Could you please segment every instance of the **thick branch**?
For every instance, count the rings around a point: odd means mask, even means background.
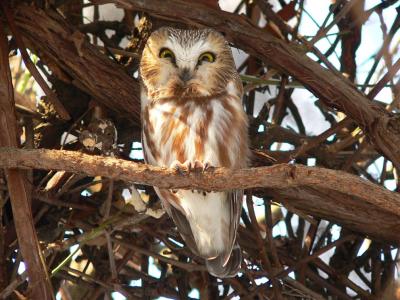
[[[398,243],[398,234],[393,228],[398,225],[400,214],[400,196],[372,183],[353,175],[338,171],[300,165],[283,164],[267,167],[237,170],[233,171],[228,169],[218,168],[199,174],[181,175],[170,169],[156,167],[108,157],[95,156],[69,151],[36,149],[32,150],[27,150],[8,148],[0,148],[0,167],[14,167],[53,170],[62,170],[94,176],[98,175],[137,183],[156,186],[169,189],[174,188],[212,190],[243,189],[258,187],[268,188],[269,193],[277,200],[308,214],[334,221],[381,240],[389,241],[394,243]]]
[[[303,47],[296,47],[278,39],[266,31],[250,23],[248,19],[241,16],[210,8],[197,3],[191,3],[191,9],[187,10],[187,1],[175,0],[166,1],[162,0],[143,1],[139,0],[97,0],[98,4],[111,2],[130,10],[139,10],[170,19],[186,23],[190,20],[191,24],[212,27],[225,33],[226,37],[238,47],[259,58],[269,65],[288,74],[292,75],[323,101],[328,106],[340,110],[357,122],[359,126],[369,134],[374,145],[398,167],[400,167],[400,119],[394,117],[372,102],[354,87],[349,81],[326,69],[306,56]]]

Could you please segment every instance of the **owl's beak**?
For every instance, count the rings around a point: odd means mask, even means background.
[[[183,82],[185,85],[192,77],[192,72],[187,68],[183,68],[180,73],[179,76],[179,77]]]

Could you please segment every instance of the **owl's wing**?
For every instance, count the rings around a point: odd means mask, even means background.
[[[236,242],[236,235],[239,224],[243,198],[243,190],[234,190],[227,193],[226,201],[228,201],[229,207],[229,227],[224,230],[226,230],[227,240],[225,251],[213,259],[206,260],[206,264],[208,269],[211,274],[217,277],[231,277],[235,276],[240,268],[242,258],[240,248]],[[164,205],[169,215],[171,216],[175,223],[179,232],[187,245],[195,254],[199,256],[197,246],[189,223],[183,209],[176,205],[172,205],[173,198],[174,194],[167,190],[163,190],[162,194],[165,202]],[[165,194],[169,193],[170,198]]]
[[[171,205],[170,215],[176,225],[179,232],[187,245],[195,255],[199,256],[195,240],[193,234],[191,230],[190,225],[183,213],[179,210],[172,206]]]
[[[231,216],[230,221],[229,236],[230,246],[234,247],[233,246],[235,242],[241,215],[242,206],[243,198],[243,190],[233,190],[228,193],[228,201],[230,202]]]
[[[156,161],[154,160],[155,154],[151,152],[151,147],[147,147],[145,137],[145,133],[146,131],[148,135],[147,128],[143,128],[143,129],[141,132],[141,141],[143,153],[145,163],[150,164],[156,164]]]
[[[234,190],[227,193],[226,201],[229,203],[229,226],[225,231],[228,237],[225,251],[215,258],[206,260],[206,264],[208,269],[211,274],[217,277],[231,277],[235,276],[240,268],[242,259],[240,248],[236,242],[236,234],[239,224],[240,219],[243,195],[243,190]],[[187,245],[195,255],[200,256],[191,228],[184,211],[177,202],[175,194],[168,190],[155,188],[163,202],[164,207],[169,215],[171,216],[180,234]]]
[[[242,259],[241,251],[236,239],[237,230],[239,225],[242,206],[243,198],[243,190],[233,190],[228,193],[227,201],[229,201],[230,213],[230,217],[229,228],[227,232],[229,238],[228,241],[228,245],[225,252],[220,255],[214,259],[206,260],[207,268],[211,274],[217,277],[232,277],[236,275],[240,268]]]
[[[159,189],[155,188],[155,189],[160,197],[164,207],[167,212],[171,217],[177,227],[178,231],[184,240],[187,245],[192,251],[195,255],[199,256],[195,240],[189,223],[186,217],[183,212],[183,208],[178,209],[174,206],[180,207],[179,201],[176,201],[177,196],[169,190],[163,189]]]

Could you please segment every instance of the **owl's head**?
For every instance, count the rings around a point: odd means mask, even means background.
[[[164,27],[152,33],[147,42],[143,52],[140,64],[140,73],[143,84],[149,94],[155,98],[174,97],[194,97],[211,96],[225,90],[229,81],[238,78],[232,55],[231,50],[227,42],[221,34],[211,29],[195,30],[186,30]]]

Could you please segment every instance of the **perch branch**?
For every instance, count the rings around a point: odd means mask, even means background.
[[[109,157],[94,156],[72,151],[57,150],[0,148],[0,167],[7,168],[25,168],[51,170],[64,170],[68,172],[85,174],[89,176],[101,176],[169,189],[173,188],[209,190],[218,191],[230,189],[267,188],[269,193],[277,198],[281,202],[287,202],[295,208],[307,214],[326,219],[345,225],[351,226],[356,230],[375,237],[379,239],[397,243],[399,238],[392,228],[398,225],[398,219],[400,215],[400,196],[359,177],[339,171],[300,165],[280,164],[268,167],[234,170],[219,168],[212,169],[201,174],[190,173],[186,175],[182,175],[171,169],[157,167]]]

